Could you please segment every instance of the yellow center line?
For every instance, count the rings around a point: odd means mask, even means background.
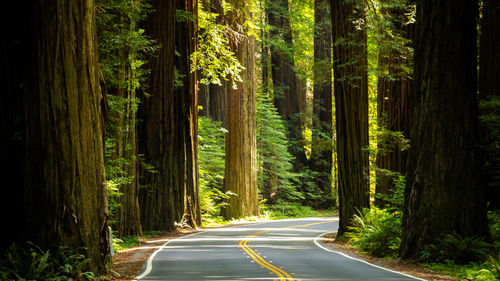
[[[247,244],[249,241],[245,239],[239,242],[239,246],[256,262],[262,266],[268,269],[274,273],[279,277],[279,280],[294,281],[294,278],[286,271],[271,264],[258,254],[249,246]],[[285,227],[279,229],[288,229],[302,227],[315,225],[320,224],[334,222],[338,220],[331,220],[329,221],[312,223],[300,225]],[[246,236],[245,238],[253,238],[261,234],[272,231],[270,230],[265,230],[257,232],[251,235]]]

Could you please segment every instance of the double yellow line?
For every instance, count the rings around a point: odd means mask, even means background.
[[[271,231],[272,230],[264,230],[245,237],[246,239],[240,241],[239,246],[256,262],[260,265],[268,269],[274,273],[279,277],[279,280],[293,281],[294,279],[288,272],[271,264],[258,254],[249,246],[246,244],[250,241],[246,240],[249,238],[253,238],[261,234]],[[320,224],[334,222],[335,220],[329,221],[312,223],[301,225],[285,227],[279,229],[286,229],[302,227]]]

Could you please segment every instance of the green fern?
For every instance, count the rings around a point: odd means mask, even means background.
[[[425,261],[446,262],[450,262],[464,264],[474,261],[485,260],[490,253],[492,246],[490,243],[485,242],[483,238],[475,236],[469,237],[463,237],[455,232],[444,235],[438,242],[437,244],[428,245],[420,254],[420,260]]]

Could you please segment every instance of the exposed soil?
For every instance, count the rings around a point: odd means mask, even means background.
[[[336,251],[342,252],[352,257],[363,260],[376,265],[389,269],[401,272],[417,277],[428,280],[456,280],[449,276],[441,274],[409,261],[393,259],[394,260],[388,260],[381,258],[372,257],[361,253],[354,249],[345,242],[335,240],[336,236],[336,232],[323,237],[323,242],[329,247]]]
[[[177,230],[159,235],[152,238],[145,239],[141,239],[139,246],[128,248],[117,253],[113,256],[112,263],[112,269],[114,273],[107,277],[111,280],[120,281],[133,280],[140,272],[144,263],[154,251],[155,251],[170,240],[194,233],[198,232],[201,230],[187,229],[177,229]]]

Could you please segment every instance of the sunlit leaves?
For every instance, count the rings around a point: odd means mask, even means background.
[[[233,88],[236,88],[236,82],[242,82],[241,72],[245,69],[237,59],[234,53],[230,48],[230,43],[235,44],[228,39],[228,31],[225,25],[217,23],[218,14],[204,11],[200,4],[198,22],[199,27],[198,40],[198,47],[196,52],[191,55],[192,66],[190,71],[199,71],[201,74],[200,83],[205,84],[213,84],[222,85],[222,82],[231,80]]]

